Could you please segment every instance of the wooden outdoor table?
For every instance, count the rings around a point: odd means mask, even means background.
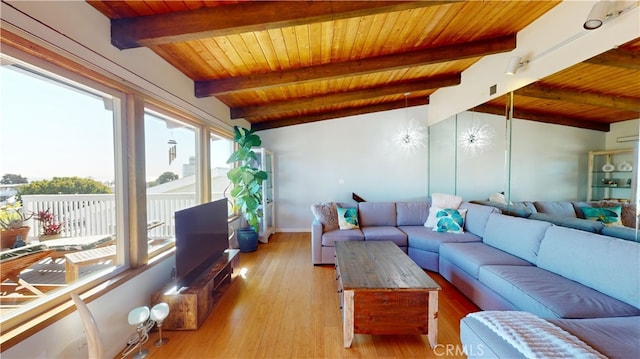
[[[437,344],[438,293],[441,287],[419,267],[398,247],[392,241],[345,241],[336,243],[336,271],[343,315],[344,346],[349,349],[355,334],[411,334],[426,335],[432,348]]]

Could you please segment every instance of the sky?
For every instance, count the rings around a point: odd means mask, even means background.
[[[106,109],[101,99],[48,81],[13,70],[8,66],[0,66],[0,176],[9,173],[21,175],[29,180],[50,179],[55,176],[75,176],[94,179],[103,182],[112,182],[114,178],[114,148],[113,113]],[[189,157],[195,155],[195,133],[193,128],[169,126],[165,121],[148,114],[145,118],[146,157],[147,181],[154,180],[165,171],[175,172],[182,178],[182,165],[189,162]],[[212,161],[216,164],[225,164],[228,151],[219,151],[220,147],[214,140]],[[177,158],[169,165],[168,155],[170,138],[177,142]]]

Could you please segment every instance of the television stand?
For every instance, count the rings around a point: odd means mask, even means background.
[[[170,284],[159,290],[152,293],[151,300],[152,305],[162,302],[168,303],[170,310],[169,315],[163,322],[162,328],[166,330],[197,330],[208,316],[214,306],[220,299],[227,287],[231,284],[233,269],[239,265],[239,249],[227,249],[221,258],[212,265],[187,287],[176,288],[175,284]]]

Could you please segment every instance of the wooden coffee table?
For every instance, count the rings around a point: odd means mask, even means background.
[[[343,317],[344,345],[346,349],[350,347],[355,334],[401,334],[426,335],[432,348],[437,344],[438,293],[441,288],[397,246],[392,241],[346,241],[336,243],[336,273]]]

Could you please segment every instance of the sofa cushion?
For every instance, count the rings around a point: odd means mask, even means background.
[[[538,266],[590,287],[634,306],[640,309],[640,281],[639,277],[640,263],[640,244],[616,238],[560,227],[553,227],[548,230],[540,247],[537,262]]]
[[[336,230],[330,231],[323,233],[322,238],[322,245],[325,246],[334,247],[335,242],[341,241],[358,240],[364,240],[364,235],[360,229],[353,229],[349,230]]]
[[[636,228],[640,228],[640,221],[636,221],[637,216],[635,203],[622,203],[617,201],[609,200],[605,200],[601,201],[588,203],[593,207],[612,207],[620,205],[622,208],[621,212],[621,216],[622,224],[627,227]]]
[[[538,267],[530,266],[486,265],[479,268],[479,281],[483,284],[496,292],[520,309],[533,313],[544,318],[590,318],[640,315],[640,310],[628,304],[581,284]]]
[[[311,206],[311,210],[314,216],[323,226],[323,230],[326,231],[334,230],[339,228],[337,212],[337,205],[333,202],[324,202],[322,203],[316,203]]]
[[[402,247],[407,246],[407,235],[402,231],[395,227],[387,226],[373,226],[369,227],[364,227],[361,229],[366,241],[382,241],[386,240],[391,241]]]
[[[471,233],[477,235],[475,236],[483,237],[485,233],[485,229],[489,216],[493,213],[500,213],[495,207],[484,206],[467,202],[465,202],[460,205],[459,209],[467,209],[467,213],[465,219],[464,230]]]
[[[640,316],[633,316],[630,317],[596,318],[590,319],[551,319],[550,322],[569,332],[577,337],[608,358],[636,358],[640,357],[640,350],[638,346],[638,341],[640,337]]]
[[[583,214],[582,207],[591,207],[591,203],[582,201],[575,201],[577,202],[572,202],[573,207],[576,214],[577,218],[580,218],[585,219],[584,212]]]
[[[552,224],[548,222],[527,219],[499,214],[491,214],[487,222],[486,228],[484,233],[483,242],[494,247],[519,257],[531,263],[536,263],[536,259],[541,241],[546,231]]]
[[[444,243],[440,245],[439,252],[440,258],[446,259],[477,280],[480,266],[494,264],[531,266],[532,264],[520,258],[480,242],[469,242],[467,243]]]
[[[358,204],[360,223],[361,227],[378,226],[396,226],[396,208],[394,202],[362,202]]]
[[[337,213],[339,228],[341,230],[346,230],[355,229],[359,228],[358,211],[357,207],[351,207],[347,208],[338,206],[337,209]]]
[[[467,232],[460,234],[455,234],[435,232],[430,228],[422,226],[402,226],[398,228],[407,234],[408,246],[414,248],[432,252],[438,253],[440,244],[444,243],[461,242],[477,242],[481,241],[481,238],[469,232]]]
[[[582,207],[581,209],[586,219],[596,221],[602,222],[605,226],[622,226],[621,215],[622,206],[617,206],[613,207]]]
[[[543,213],[534,213],[528,218],[541,221],[546,221],[560,226],[577,229],[589,232],[595,233],[599,233],[605,226],[602,222],[594,221],[580,218],[570,217],[565,217]]]
[[[637,229],[628,227],[618,226],[613,226],[611,227],[604,227],[600,233],[603,235],[609,236],[631,241],[640,242],[640,236]]]
[[[429,214],[429,202],[425,201],[420,202],[397,202],[396,205],[397,222],[397,226],[412,226],[416,225],[420,226],[424,224]]]
[[[433,226],[433,231],[448,233],[460,234],[464,232],[463,229],[467,209],[441,209],[436,214],[436,223],[434,227]]]
[[[458,209],[462,202],[462,197],[455,195],[439,193],[434,193],[431,197],[431,205],[428,217],[423,226],[430,227],[435,227],[436,223],[436,214],[439,210],[444,209]]]
[[[576,212],[573,206],[572,202],[566,201],[535,201],[534,205],[536,208],[537,212],[539,212],[561,216],[566,217],[577,217]]]
[[[457,195],[448,194],[440,193],[433,193],[431,197],[431,205],[435,207],[442,208],[457,208],[461,205],[462,201],[462,197]]]
[[[527,218],[533,213],[530,209],[525,206],[521,204],[505,204],[483,200],[475,200],[470,202],[471,203],[494,207],[498,209],[501,213],[512,216]]]

